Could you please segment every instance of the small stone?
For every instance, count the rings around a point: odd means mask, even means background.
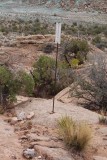
[[[38,156],[38,159],[42,159],[42,157],[40,156]]]
[[[31,149],[27,148],[27,149],[23,151],[23,156],[27,159],[34,158],[36,154],[34,149]]]
[[[18,114],[17,117],[19,121],[22,121],[26,119],[26,117],[25,112],[22,112]]]
[[[30,112],[27,116],[28,121],[29,120],[33,118],[35,114],[33,113],[35,112]]]
[[[11,125],[15,125],[18,121],[18,118],[17,117],[13,117],[10,122]]]

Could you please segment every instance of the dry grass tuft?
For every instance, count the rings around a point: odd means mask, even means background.
[[[99,117],[99,123],[102,124],[107,124],[107,116],[104,116],[107,114],[103,111],[101,111],[101,115]]]
[[[83,123],[77,123],[73,121],[70,117],[66,116],[58,120],[58,124],[59,134],[62,138],[68,148],[73,148],[78,151],[81,151],[85,149],[89,143],[89,142],[91,138],[91,130],[87,124]]]

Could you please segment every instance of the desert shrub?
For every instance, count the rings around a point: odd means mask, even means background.
[[[79,60],[75,58],[73,58],[70,63],[72,64],[70,65],[74,68],[77,68],[79,64]]]
[[[46,44],[43,48],[43,50],[45,53],[49,53],[48,54],[53,52],[55,48],[55,46],[53,44],[49,43],[50,44]]]
[[[33,79],[31,75],[26,73],[27,72],[21,71],[18,73],[17,72],[17,77],[19,82],[21,85],[20,93],[21,92],[22,92],[26,95],[31,96],[33,93],[35,84]]]
[[[17,82],[17,78],[16,80],[13,75],[6,67],[2,66],[0,66],[0,103],[1,105],[6,107],[7,106],[11,104],[12,102],[16,100],[15,95],[16,97],[16,94],[20,87],[19,86]]]
[[[77,26],[77,22],[73,22],[73,26]]]
[[[81,24],[80,24],[78,28],[80,31],[86,32],[86,27]]]
[[[64,63],[60,62],[58,62],[57,79],[57,86],[55,89],[55,60],[53,58],[46,56],[40,56],[40,57],[36,63],[34,65],[33,75],[35,83],[35,94],[36,96],[40,96],[42,97],[51,95],[51,96],[56,94],[57,93],[62,89],[68,85],[69,81],[71,81],[71,76],[72,76],[71,72],[67,69],[67,67]]]
[[[17,100],[16,98],[16,94],[23,94],[29,96],[31,96],[33,93],[35,84],[33,79],[31,75],[26,73],[27,72],[21,71],[17,73],[14,73],[9,70],[9,69],[4,66],[0,66],[0,102],[1,106],[3,106],[5,108],[11,105]]]
[[[75,75],[75,82],[76,82],[73,88],[72,87],[73,92],[71,92],[71,96],[76,96],[74,97],[82,98],[83,100],[83,105],[87,108],[97,110],[102,110],[100,109],[107,110],[107,68],[106,63],[104,59],[104,57],[100,57],[97,59],[97,63],[95,63],[89,68],[88,69],[88,73],[87,70],[83,74],[81,73],[77,75]]]
[[[97,46],[96,47],[100,48],[98,49],[103,49],[107,47],[107,41],[106,40],[102,40],[100,36],[96,36],[92,41],[93,44]]]
[[[16,32],[20,34],[20,33],[24,33],[25,35],[34,34],[42,34],[53,33],[53,30],[51,29],[50,28],[47,24],[43,23],[41,23],[38,19],[34,21],[26,21],[19,19],[13,21],[11,20],[2,20],[0,24],[0,31],[6,34],[10,33],[11,32]]]
[[[34,79],[36,88],[35,91],[37,93],[34,93],[38,96],[46,96],[43,94],[47,94],[49,95],[53,92],[54,82],[54,73],[55,63],[54,59],[51,58],[46,56],[41,56],[38,60],[34,65],[34,69],[33,74]]]
[[[72,25],[63,24],[62,26],[62,30],[64,33],[64,34],[77,36],[78,29],[77,25],[74,24]]]
[[[88,26],[87,31],[88,34],[91,35],[97,35],[103,32],[103,26],[93,25],[92,26]]]
[[[102,40],[100,36],[96,36],[92,41],[93,44],[97,46],[95,47],[98,47],[100,49],[105,49],[103,48],[107,47],[107,42],[103,40]]]
[[[89,47],[87,41],[83,40],[77,40],[73,39],[75,40],[68,40],[68,41],[66,40],[63,42],[62,47],[63,56],[64,56],[66,62],[71,66],[70,61],[75,58],[76,59],[80,60],[79,61],[79,65],[80,64],[84,63],[84,60],[86,60],[86,57],[89,50]]]
[[[101,34],[102,32],[106,37],[107,35],[107,26],[105,25],[81,25],[83,24],[77,25],[79,24],[75,23],[72,25],[71,26],[66,24],[62,25],[62,32],[63,30],[65,34],[71,34],[75,36],[77,36],[78,30],[80,34],[83,35],[89,35],[96,36]]]
[[[63,24],[62,25],[62,31],[66,30],[67,25],[65,23]]]
[[[104,31],[104,34],[107,38],[107,27]]]
[[[100,116],[99,117],[99,123],[102,124],[107,124],[107,117],[103,115],[102,115]]]
[[[91,138],[91,131],[87,124],[80,122],[82,123],[77,123],[73,121],[70,117],[66,116],[58,120],[58,126],[59,134],[62,138],[68,148],[73,148],[78,151],[80,151],[84,150],[87,146]]]
[[[101,115],[99,117],[99,123],[102,124],[107,124],[107,119],[106,112],[102,110],[101,113]]]
[[[97,44],[101,42],[101,37],[100,36],[96,36],[92,41],[93,44]]]

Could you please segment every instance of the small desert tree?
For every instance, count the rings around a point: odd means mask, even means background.
[[[88,68],[84,74],[80,73],[80,75],[76,76],[75,80],[76,80],[75,84],[72,89],[74,91],[71,94],[71,95],[76,97],[81,98],[85,101],[84,102],[85,107],[93,109],[102,109],[107,110],[107,66],[105,61],[103,57],[99,57],[99,59],[97,59],[97,62],[93,64],[90,68]]]
[[[4,66],[0,66],[0,102],[1,106],[5,106],[5,107],[7,106],[12,102],[16,100],[15,97],[15,96],[17,92],[20,87],[18,86],[20,86],[17,80],[18,79],[15,79],[13,75],[10,71],[11,70],[9,70],[5,67]]]
[[[0,105],[4,108],[8,107],[8,106],[12,105],[13,102],[17,100],[16,98],[16,94],[18,94],[24,92],[24,94],[29,95],[27,96],[31,96],[32,95],[35,84],[33,79],[32,76],[23,71],[21,71],[17,73],[12,73],[8,68],[4,66],[0,66]]]
[[[71,81],[72,71],[68,69],[66,65],[62,62],[58,61],[58,65],[57,78],[57,86],[55,89],[55,60],[53,58],[46,56],[40,56],[40,57],[36,63],[34,65],[34,69],[32,73],[33,77],[34,77],[35,85],[35,95],[38,96],[42,97],[51,95],[51,96],[57,93],[61,90],[67,86],[68,86],[69,81]]]

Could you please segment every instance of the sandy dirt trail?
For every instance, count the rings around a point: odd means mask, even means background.
[[[19,160],[23,160],[22,153],[23,149],[21,145],[18,140],[18,137],[15,135],[13,127],[11,126],[3,120],[5,118],[2,116],[0,116],[0,160],[12,160],[16,159]]]

